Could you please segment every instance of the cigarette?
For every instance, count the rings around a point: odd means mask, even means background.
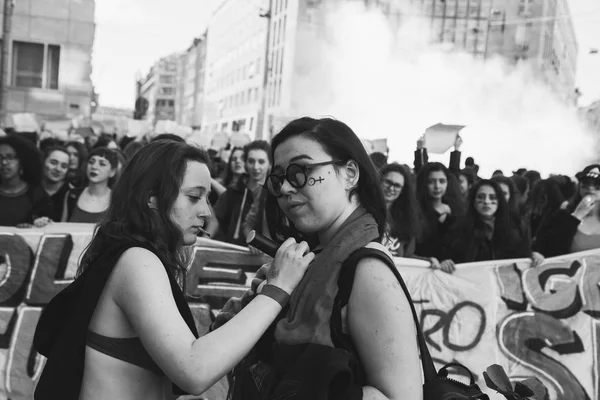
[[[210,233],[207,232],[207,231],[200,227],[198,227],[199,231],[205,235],[205,236],[210,238],[211,237]]]

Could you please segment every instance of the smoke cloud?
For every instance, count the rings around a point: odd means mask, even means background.
[[[298,59],[303,63],[295,69],[293,115],[332,116],[347,123],[363,139],[387,138],[390,149],[390,160],[412,165],[416,141],[428,127],[438,123],[467,125],[463,131],[462,162],[471,155],[480,166],[480,176],[489,176],[494,169],[502,169],[506,175],[520,167],[539,170],[544,176],[550,173],[573,174],[596,159],[596,144],[592,134],[588,133],[579,121],[576,108],[561,103],[547,86],[536,78],[534,71],[525,65],[511,67],[501,57],[484,61],[469,54],[428,43],[429,27],[422,19],[413,18],[403,22],[395,33],[380,10],[366,9],[362,2],[341,3],[327,11],[323,20],[316,22],[314,28],[299,33]],[[430,155],[430,160],[449,163],[448,153],[444,155]]]

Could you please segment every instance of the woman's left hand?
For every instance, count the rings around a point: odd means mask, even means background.
[[[40,228],[45,226],[51,223],[52,221],[50,218],[46,217],[41,217],[36,219],[35,219],[33,224],[35,225],[33,226]]]
[[[545,262],[545,257],[541,254],[537,252],[533,252],[531,258],[531,266],[532,268],[536,268],[543,264],[544,260]]]

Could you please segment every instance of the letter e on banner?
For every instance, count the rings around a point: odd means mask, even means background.
[[[583,304],[582,311],[594,318],[600,318],[600,265],[592,262],[591,258],[586,258],[584,261],[583,271],[580,282],[581,293]]]

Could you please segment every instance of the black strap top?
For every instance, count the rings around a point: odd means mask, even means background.
[[[162,377],[164,374],[160,368],[150,356],[144,347],[139,337],[119,338],[104,336],[90,330],[88,330],[86,340],[86,345],[100,352],[109,356],[140,367],[150,371]]]

